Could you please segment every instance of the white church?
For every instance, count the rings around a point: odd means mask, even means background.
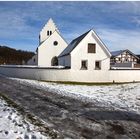
[[[30,60],[28,62],[29,65],[37,65],[42,67],[46,67],[57,66],[58,64],[58,57],[62,51],[66,48],[68,44],[67,43],[62,36],[61,36],[59,31],[52,19],[49,19],[49,20],[42,30],[41,31],[39,35],[39,45],[37,49],[36,50],[37,54]]]
[[[32,59],[28,61],[29,66],[30,65],[37,65],[41,67],[64,66],[62,67],[80,70],[109,69],[110,67],[110,59],[111,55],[109,51],[106,46],[105,46],[101,40],[93,30],[90,30],[75,39],[68,45],[67,43],[60,33],[57,27],[51,18],[47,23],[41,31],[39,37],[39,45],[36,51],[37,53]]]
[[[40,67],[56,67],[54,68],[60,67],[69,68],[75,70],[108,70],[113,67],[118,68],[133,68],[138,67],[137,61],[138,63],[139,59],[140,58],[131,52],[132,51],[126,50],[112,52],[111,53],[96,33],[95,31],[91,30],[90,30],[76,38],[69,44],[67,43],[60,33],[56,25],[52,19],[49,19],[49,20],[45,26],[44,26],[39,35],[39,45],[37,49],[36,50],[36,54],[32,59],[28,61],[28,65],[36,65]],[[122,61],[117,61],[117,59],[120,60],[119,56],[123,56]],[[118,52],[118,59],[117,56],[117,52]]]

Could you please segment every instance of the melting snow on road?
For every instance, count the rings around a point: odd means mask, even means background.
[[[64,96],[67,96],[75,98],[88,102],[92,102],[100,106],[111,107],[117,109],[126,111],[130,111],[135,112],[140,114],[140,83],[125,84],[115,85],[106,85],[96,86],[78,85],[74,85],[60,84],[56,83],[42,82],[34,80],[28,80],[15,78],[11,78],[11,79],[19,81],[20,83],[29,85],[44,89],[45,90],[53,93],[54,92],[58,94],[60,94]]]
[[[14,139],[42,139],[47,138],[47,137],[43,135],[39,132],[37,131],[37,127],[31,124],[31,123],[24,119],[23,118],[14,108],[8,106],[8,105],[1,97],[0,99],[0,139],[9,139],[7,138]]]

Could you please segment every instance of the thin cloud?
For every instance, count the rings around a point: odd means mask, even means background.
[[[140,17],[136,17],[138,16],[134,17],[133,18],[132,22],[136,24],[138,26],[140,26]]]
[[[98,30],[99,34],[104,41],[107,45],[111,52],[112,51],[117,50],[128,49],[132,51],[137,54],[138,53],[140,53],[140,41],[139,36],[140,38],[140,32],[138,31],[127,30],[123,30],[107,29],[100,29]]]
[[[53,18],[65,39],[69,42],[81,34],[92,28],[96,30],[106,43],[110,50],[115,50],[127,48],[137,53],[138,52],[140,53],[139,45],[140,43],[139,39],[140,33],[139,35],[140,29],[140,2],[124,2],[126,1],[120,2],[99,2],[95,1],[85,2],[66,2],[62,1],[51,2],[45,1],[47,2],[33,2],[31,1],[27,2],[21,1],[23,2],[0,2],[0,17],[1,21],[0,24],[0,44],[10,44],[10,46],[15,47],[22,49],[36,50],[38,43],[38,35],[41,29],[50,17]]]

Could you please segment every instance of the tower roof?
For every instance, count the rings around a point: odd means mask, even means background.
[[[45,30],[49,28],[51,28],[58,31],[59,33],[59,31],[55,23],[51,17],[46,24],[45,24],[40,33],[40,34]]]
[[[60,57],[70,54],[70,53],[81,41],[91,30],[87,31],[87,32],[83,34],[71,41],[71,42],[67,47],[60,55]]]

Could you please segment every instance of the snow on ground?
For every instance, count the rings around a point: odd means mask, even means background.
[[[9,139],[7,138],[14,139],[43,139],[50,138],[43,135],[39,132],[37,130],[36,126],[33,125],[26,120],[24,119],[23,118],[14,108],[8,106],[8,105],[1,97],[0,100],[0,139]]]
[[[88,102],[93,102],[99,106],[110,107],[117,109],[126,111],[130,111],[135,112],[140,114],[140,83],[123,84],[117,85],[102,85],[98,86],[92,85],[94,86],[80,85],[74,85],[62,84],[46,82],[42,82],[34,80],[28,80],[16,78],[12,78],[10,79],[16,80],[22,83],[40,88],[44,89],[53,93],[54,92],[58,94],[60,94],[64,96],[67,96],[75,98]]]

